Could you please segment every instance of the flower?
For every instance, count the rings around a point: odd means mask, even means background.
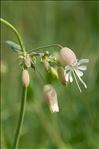
[[[57,94],[53,86],[49,84],[45,85],[44,84],[43,91],[44,95],[44,99],[49,102],[50,108],[51,111],[54,112],[59,112],[58,100],[57,99]]]
[[[87,59],[82,59],[78,61],[75,54],[70,48],[64,47],[60,50],[59,55],[59,60],[61,64],[65,66],[64,74],[66,82],[71,82],[69,83],[73,82],[73,76],[75,80],[78,87],[81,93],[81,89],[78,82],[77,78],[79,79],[82,84],[83,84],[86,89],[87,87],[87,86],[84,81],[83,81],[81,77],[83,76],[83,71],[84,71],[88,68],[84,65],[81,64],[87,63],[90,61]]]
[[[79,90],[80,90],[81,93],[81,89],[78,82],[77,77],[86,89],[87,87],[87,86],[84,81],[83,81],[81,77],[83,76],[83,70],[84,72],[87,68],[88,67],[82,64],[85,64],[89,62],[89,60],[87,59],[80,59],[82,60],[77,61],[79,60],[75,61],[69,65],[66,65],[64,70],[64,74],[67,82],[71,82],[69,83],[73,82],[73,76],[75,80]]]

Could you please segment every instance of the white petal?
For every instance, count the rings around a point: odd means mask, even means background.
[[[70,74],[70,82],[72,83],[73,82],[73,78],[71,72]]]
[[[79,59],[78,65],[80,65],[84,63],[88,63],[89,61],[89,59],[81,59],[80,61]]]
[[[66,67],[65,65],[65,70],[66,72],[70,70],[71,68],[68,64]]]
[[[80,77],[83,76],[83,72],[77,69],[75,70],[76,72]]]
[[[80,70],[84,70],[83,71],[87,70],[87,66],[83,65],[82,66],[78,66],[79,71]]]
[[[70,72],[66,73],[65,74],[65,78],[68,83],[70,80]]]
[[[83,80],[81,78],[75,70],[75,72],[81,82],[84,86],[86,89],[87,87],[87,86]]]
[[[55,103],[50,105],[50,110],[53,112],[59,112],[59,107],[57,102]]]
[[[69,74],[70,73],[66,74],[65,78],[68,83],[69,81]]]

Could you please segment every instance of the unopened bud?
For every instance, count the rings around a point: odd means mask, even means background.
[[[60,67],[56,70],[58,71],[58,75],[59,79],[63,85],[66,85],[67,83],[64,73],[64,69],[61,67]]]
[[[54,67],[50,67],[49,71],[48,72],[50,80],[50,82],[54,82],[58,79],[58,75],[57,71]]]
[[[22,81],[24,86],[27,87],[29,86],[30,79],[29,78],[29,74],[27,70],[25,68],[22,72]]]
[[[65,47],[61,49],[59,55],[59,60],[61,64],[66,65],[71,65],[76,62],[77,62],[76,56],[74,52],[70,49],[66,47]]]
[[[46,70],[48,71],[50,67],[49,62],[46,60],[44,60],[43,63]]]
[[[44,85],[43,89],[44,97],[49,103],[50,107],[50,110],[53,112],[59,112],[59,108],[57,98],[57,94],[55,90],[52,86],[53,85],[47,84],[49,85]]]

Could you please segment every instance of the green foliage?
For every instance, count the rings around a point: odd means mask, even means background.
[[[4,42],[9,45],[12,50],[16,52],[19,52],[21,49],[19,45],[12,41],[7,40],[7,41]]]
[[[44,102],[42,92],[43,85],[46,83],[46,76],[44,71],[41,66],[38,66],[39,74],[36,69],[35,72],[32,69],[30,70],[31,84],[29,88],[26,112],[19,148],[22,149],[78,149],[99,149],[99,81],[99,46],[98,42],[99,38],[99,2],[97,1],[53,1],[9,1],[1,1],[2,7],[1,6],[2,17],[13,24],[18,30],[22,36],[25,44],[28,51],[37,47],[49,44],[58,43],[62,45],[70,48],[76,53],[78,58],[89,58],[90,61],[88,65],[88,69],[86,73],[85,78],[88,88],[81,93],[79,93],[75,83],[68,85],[68,87],[62,86],[60,82],[56,82],[55,86],[58,96],[60,111],[58,114],[54,114],[50,113],[49,109],[46,103]],[[1,110],[2,114],[2,149],[10,149],[13,141],[18,120],[21,98],[21,92],[22,88],[20,76],[21,73],[19,67],[17,57],[10,49],[10,48],[4,45],[1,45],[1,57],[1,61],[4,61],[7,68],[7,72],[1,74],[1,94],[2,106]],[[2,41],[11,40],[16,41],[15,35],[3,26],[1,26],[1,37]],[[57,52],[55,48],[49,48],[48,51],[53,51]],[[11,47],[13,43],[10,42]]]

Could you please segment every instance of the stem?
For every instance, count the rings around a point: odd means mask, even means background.
[[[16,132],[16,134],[14,142],[13,149],[17,149],[18,147],[20,137],[21,133],[22,126],[24,118],[25,109],[27,94],[27,89],[24,85],[23,90],[23,96],[22,94],[23,98],[22,96],[21,106],[19,118],[18,124]]]
[[[23,43],[23,42],[19,33],[14,26],[13,27],[10,23],[5,20],[1,18],[0,19],[1,24],[2,23],[11,29],[16,35],[20,45],[22,52],[26,53],[25,52],[25,49]]]
[[[59,44],[54,44],[50,45],[39,47],[35,49],[32,49],[30,52],[29,50],[30,55],[32,51],[35,51],[40,49],[52,47],[56,46],[60,48],[64,48]]]

